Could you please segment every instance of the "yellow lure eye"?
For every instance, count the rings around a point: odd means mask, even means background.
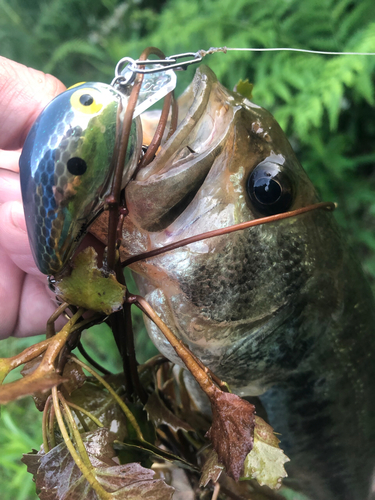
[[[81,88],[75,92],[71,95],[70,100],[72,107],[77,111],[87,114],[93,115],[99,113],[103,106],[103,97],[99,91],[92,88],[89,87],[85,88]]]

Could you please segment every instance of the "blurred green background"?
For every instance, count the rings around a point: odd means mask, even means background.
[[[146,46],[155,45],[168,55],[218,46],[239,47],[292,47],[331,51],[350,51],[375,52],[375,0],[267,0],[179,0],[155,2],[151,0],[32,0],[0,0],[0,55],[55,75],[68,86],[81,81],[111,81],[116,62],[123,56],[137,58]],[[229,52],[209,56],[204,60],[216,73],[220,81],[230,89],[241,79],[248,79],[254,83],[253,100],[273,113],[287,133],[295,151],[325,201],[336,201],[340,205],[335,215],[343,227],[373,286],[375,282],[375,147],[374,79],[375,57],[346,56],[332,57],[285,52],[260,53]],[[31,500],[36,498],[31,478],[19,461],[21,454],[39,446],[41,441],[40,417],[29,398],[2,408],[0,431],[0,488],[2,500]],[[83,341],[89,352],[105,366],[120,369],[120,361],[109,333],[97,328],[84,335]],[[35,339],[10,339],[0,343],[0,356],[11,356],[34,342]],[[153,352],[142,331],[141,320],[137,315],[138,350],[145,358]],[[178,75],[178,91],[182,91],[191,80],[195,72],[192,68]]]

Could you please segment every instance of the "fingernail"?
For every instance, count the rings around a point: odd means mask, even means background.
[[[13,202],[12,204],[11,211],[11,216],[13,224],[18,228],[24,231],[26,231],[26,226],[23,208],[22,204],[17,202]]]

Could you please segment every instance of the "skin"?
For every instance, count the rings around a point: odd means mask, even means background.
[[[45,331],[45,323],[56,307],[53,297],[46,284],[46,277],[39,272],[32,257],[27,236],[20,191],[18,162],[22,146],[29,130],[36,119],[48,102],[65,89],[64,84],[54,77],[4,58],[0,56],[0,318],[0,339],[13,335],[20,337],[39,334]]]

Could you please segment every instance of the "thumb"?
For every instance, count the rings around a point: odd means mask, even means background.
[[[0,149],[16,150],[22,146],[28,132],[37,117],[45,106],[57,95],[65,90],[65,86],[59,80],[52,76],[25,66],[0,56]]]

